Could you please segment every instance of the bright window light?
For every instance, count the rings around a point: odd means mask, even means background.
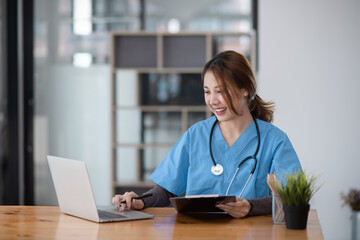
[[[180,23],[178,19],[173,18],[169,20],[168,25],[168,31],[171,33],[176,33],[180,31]]]
[[[89,53],[75,53],[73,57],[73,65],[76,67],[86,68],[90,66],[92,63],[92,55]]]
[[[74,34],[79,35],[89,35],[92,31],[92,24],[91,20],[92,8],[92,1],[90,0],[73,0],[73,30]]]

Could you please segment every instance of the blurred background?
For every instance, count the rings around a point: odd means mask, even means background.
[[[170,0],[42,0],[20,1],[0,0],[0,165],[0,204],[56,205],[57,201],[46,159],[47,154],[86,161],[97,204],[108,205],[114,190],[113,181],[129,183],[118,186],[117,191],[125,190],[127,186],[142,190],[153,185],[148,180],[148,176],[171,146],[188,126],[209,116],[203,109],[202,90],[186,83],[192,80],[200,79],[198,74],[144,74],[140,77],[150,83],[141,87],[117,81],[116,90],[112,89],[111,44],[111,31],[136,32],[140,31],[168,33],[195,32],[237,32],[243,34],[236,41],[239,50],[248,57],[256,70],[259,94],[262,98],[276,102],[275,120],[274,124],[287,133],[297,152],[304,170],[318,176],[321,187],[311,202],[311,208],[317,209],[325,239],[350,239],[350,209],[341,205],[340,192],[346,193],[351,188],[360,188],[360,162],[357,150],[360,140],[359,116],[360,88],[360,28],[356,26],[360,21],[360,2],[356,0],[293,0],[221,0],[176,1]],[[132,184],[137,165],[131,160],[132,152],[126,150],[120,153],[130,157],[113,165],[113,91],[121,97],[115,101],[130,103],[136,94],[142,96],[142,105],[164,105],[184,104],[181,100],[184,96],[179,93],[181,88],[186,89],[194,108],[184,124],[181,111],[149,109],[145,114],[136,113],[123,116],[126,112],[116,112],[122,120],[128,117],[134,126],[143,126],[132,130],[141,135],[150,134],[148,140],[161,139],[162,148],[157,148],[156,152],[144,153],[144,164],[149,172],[142,172],[142,185]],[[134,78],[135,71],[125,70],[115,73],[120,78]],[[120,127],[115,130],[115,136],[121,142]],[[234,41],[229,41],[222,46],[234,48]],[[180,98],[170,98],[176,92]],[[137,141],[125,137],[125,141]]]

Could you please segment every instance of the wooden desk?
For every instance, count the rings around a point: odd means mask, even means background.
[[[102,223],[100,224],[66,215],[60,212],[58,207],[36,206],[0,206],[0,239],[113,239],[178,239],[278,239],[323,239],[322,231],[318,218],[316,210],[311,210],[309,214],[308,226],[306,230],[287,230],[284,225],[273,225],[271,216],[265,216],[251,217],[243,219],[235,219],[225,216],[218,218],[195,216],[190,217],[185,215],[179,214],[172,208],[149,208],[142,211],[156,215],[153,219],[112,223]]]

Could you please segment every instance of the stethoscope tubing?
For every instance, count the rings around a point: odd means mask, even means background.
[[[253,155],[245,158],[240,162],[236,171],[228,187],[225,195],[227,196],[229,191],[238,172],[242,164],[244,164],[247,160],[252,159],[254,159],[254,165],[252,170],[241,192],[239,196],[239,198],[241,197],[252,176],[256,169],[257,164],[257,160],[256,156],[259,150],[260,146],[260,133],[258,124],[256,118],[253,117],[255,123],[257,134],[257,141],[258,139],[257,147]],[[211,142],[214,128],[218,121],[218,119],[216,119],[212,127],[210,132],[209,147],[210,154],[213,164],[213,166],[216,166],[217,164],[213,156]]]

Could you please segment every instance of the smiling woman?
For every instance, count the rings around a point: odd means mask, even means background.
[[[218,54],[204,66],[202,73],[205,101],[209,108],[215,115],[192,126],[184,133],[150,177],[157,185],[147,193],[154,194],[147,199],[139,200],[131,200],[137,195],[133,192],[128,192],[114,197],[113,204],[119,206],[121,211],[127,208],[139,209],[151,206],[165,206],[169,204],[169,197],[182,194],[191,195],[217,194],[222,195],[234,195],[238,197],[236,202],[215,205],[220,209],[236,218],[271,213],[271,202],[270,191],[266,182],[266,174],[276,172],[280,180],[284,173],[291,172],[301,168],[298,158],[286,134],[270,123],[273,113],[272,103],[265,103],[256,93],[255,77],[249,63],[244,56],[234,51],[227,51]],[[220,171],[213,171],[214,166],[219,166]],[[126,205],[120,203],[126,200]]]

